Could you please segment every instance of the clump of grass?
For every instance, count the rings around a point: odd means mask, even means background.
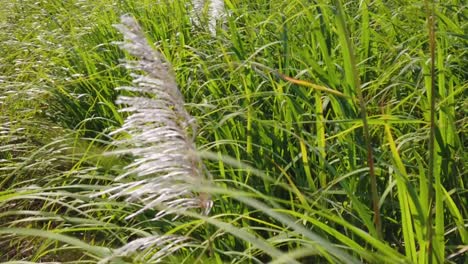
[[[78,5],[56,0],[40,2],[25,0],[0,7],[8,10],[0,20],[1,26],[9,29],[0,33],[0,45],[0,84],[1,120],[13,121],[0,127],[2,164],[13,181],[0,189],[0,244],[9,248],[6,260],[50,261],[92,263],[103,261],[130,263],[159,260],[162,253],[175,251],[163,260],[168,263],[234,263],[425,263],[434,262],[463,263],[466,254],[467,232],[465,135],[466,129],[465,106],[466,6],[455,0],[429,5],[434,12],[429,23],[422,4],[411,0],[383,3],[376,1],[224,1],[227,15],[222,28],[217,26],[215,37],[204,34],[204,27],[213,32],[209,19],[200,18],[205,25],[192,27],[190,19],[193,1],[113,1],[109,0],[83,1]],[[139,192],[156,175],[161,176],[178,166],[163,168],[143,165],[153,163],[151,151],[170,141],[180,142],[174,149],[190,150],[190,155],[180,157],[185,163],[193,153],[204,157],[204,165],[215,177],[212,185],[197,186],[201,176],[186,185],[185,177],[175,184],[173,200],[185,190],[191,205],[204,200],[193,193],[212,194],[214,205],[209,216],[185,208],[183,201],[175,212],[180,218],[167,217],[169,200],[155,208],[146,205],[161,193]],[[123,53],[109,43],[119,37],[112,27],[121,13],[131,13],[143,25],[138,40],[148,39],[149,47],[129,59],[130,72],[117,65]],[[173,66],[164,82],[141,77],[149,74],[138,64],[138,57],[147,54],[154,56],[153,46]],[[155,125],[142,118],[155,106],[162,111],[166,103],[157,98],[182,98],[180,94],[166,91],[167,97],[157,95],[151,87],[176,82],[187,102],[184,109],[176,108],[184,102],[176,99],[163,116],[150,116],[159,122]],[[32,87],[42,91],[31,103],[7,92]],[[74,129],[71,137],[63,137],[69,130],[59,127],[53,138],[38,131],[47,129],[48,124]],[[168,116],[179,111],[183,117],[173,122],[175,133],[160,133],[168,128]],[[113,134],[118,143],[116,148],[106,133],[122,125],[122,130]],[[118,92],[123,94],[124,112],[114,102]],[[26,143],[15,150],[13,138],[19,135]],[[115,199],[96,194],[114,188]],[[36,115],[52,119],[34,126]],[[62,160],[68,161],[47,174],[48,164],[62,164]],[[127,153],[111,160],[102,153]],[[151,133],[163,135],[162,141],[152,142]],[[130,91],[114,91],[114,87],[126,85]],[[50,153],[63,143],[67,151]],[[197,176],[204,170],[196,157]],[[24,242],[31,237],[36,237],[34,244]],[[159,243],[181,239],[181,243]],[[374,162],[374,178],[369,165]],[[40,68],[31,64],[41,60]]]

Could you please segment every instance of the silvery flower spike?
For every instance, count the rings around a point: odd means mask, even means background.
[[[160,210],[154,218],[159,218],[168,214],[176,214],[194,208],[200,208],[207,214],[213,205],[207,194],[202,193],[198,195],[193,193],[193,189],[206,183],[204,168],[194,143],[196,128],[195,119],[184,109],[184,100],[178,88],[170,65],[160,53],[151,48],[145,37],[141,28],[132,16],[125,15],[120,18],[122,23],[114,26],[124,35],[124,41],[117,44],[137,59],[125,62],[125,67],[132,71],[133,85],[128,87],[119,87],[118,89],[132,92],[137,96],[119,96],[117,103],[127,106],[120,111],[129,113],[122,127],[111,134],[125,134],[124,139],[116,141],[117,149],[109,154],[115,155],[130,154],[135,158],[133,162],[125,168],[126,172],[116,178],[118,184],[98,194],[111,194],[110,198],[125,197],[129,201],[139,202],[145,206],[127,217],[131,218],[150,208]]]

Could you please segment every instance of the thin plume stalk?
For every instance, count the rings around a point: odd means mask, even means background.
[[[133,217],[151,208],[156,208],[160,210],[154,218],[159,218],[165,215],[195,208],[202,208],[207,214],[212,204],[205,194],[195,195],[192,190],[206,182],[204,175],[204,168],[194,143],[194,136],[196,132],[195,119],[184,109],[184,100],[177,86],[175,78],[171,71],[171,66],[160,53],[152,49],[136,20],[128,15],[121,16],[121,23],[114,26],[124,35],[124,41],[117,44],[138,60],[125,61],[126,68],[132,71],[133,85],[117,89],[133,92],[140,96],[120,96],[116,102],[127,106],[120,111],[129,113],[122,127],[111,134],[124,134],[123,139],[115,142],[119,149],[110,153],[114,155],[130,154],[135,158],[133,162],[125,168],[126,172],[116,178],[118,182],[115,186],[104,191],[99,194],[111,194],[110,198],[127,197],[127,201],[136,201],[145,205],[127,218]]]
[[[429,87],[430,97],[430,125],[428,151],[429,155],[428,182],[427,191],[428,189],[428,196],[427,203],[430,209],[427,218],[427,225],[426,238],[428,242],[427,248],[428,256],[428,263],[432,264],[435,260],[440,263],[444,257],[444,246],[442,232],[443,234],[443,217],[440,217],[443,213],[440,191],[440,175],[436,175],[436,171],[435,167],[436,163],[436,142],[435,138],[436,130],[436,74],[435,69],[436,55],[435,51],[436,47],[434,3],[430,5],[428,0],[426,0],[425,3],[426,15],[429,41],[430,64],[430,78],[431,82]],[[434,210],[435,214],[431,212],[434,204],[435,204]]]

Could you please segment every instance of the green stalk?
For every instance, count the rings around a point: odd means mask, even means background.
[[[417,263],[417,254],[415,238],[417,234],[415,236],[415,228],[413,228],[414,220],[414,215],[417,215],[411,211],[416,211],[414,203],[418,201],[416,199],[412,201],[409,189],[410,185],[408,183],[408,174],[401,158],[399,154],[389,125],[385,123],[385,134],[392,154],[392,158],[395,164],[396,169],[397,169],[395,174],[397,183],[397,191],[401,214],[401,221],[403,236],[405,244],[405,250],[406,256],[410,258],[415,263]]]
[[[367,165],[369,168],[371,191],[374,215],[374,225],[375,225],[378,238],[382,238],[382,234],[381,230],[382,228],[380,216],[379,201],[376,176],[375,174],[372,147],[370,137],[368,120],[367,119],[366,104],[363,97],[361,87],[359,75],[356,64],[353,48],[348,31],[346,27],[345,16],[341,2],[338,0],[334,0],[335,6],[338,12],[337,17],[337,24],[340,42],[343,48],[344,63],[347,83],[353,87],[358,99],[361,114],[361,118],[363,122],[363,130],[367,153]]]
[[[321,92],[317,91],[314,96],[315,98],[316,105],[315,109],[315,113],[317,117],[316,127],[317,139],[317,146],[320,156],[318,161],[321,170],[318,175],[319,178],[320,188],[326,188],[327,184],[327,176],[324,171],[325,169],[326,153],[325,148],[326,150],[325,128],[323,110],[323,105],[322,96]]]

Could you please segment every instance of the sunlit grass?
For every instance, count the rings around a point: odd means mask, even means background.
[[[164,263],[463,263],[466,258],[468,205],[466,185],[467,83],[466,3],[454,0],[436,3],[407,0],[398,2],[364,1],[224,1],[226,12],[213,32],[212,24],[194,23],[191,1],[92,1],[46,1],[17,0],[0,4],[0,246],[0,261],[96,263],[112,256],[114,263],[154,263],[149,260],[161,253],[171,252]],[[177,83],[183,94],[188,112],[198,120],[196,143],[214,184],[197,187],[192,191],[211,194],[215,206],[208,216],[189,211],[179,212],[180,218],[153,219],[160,210],[151,208],[132,218],[127,218],[147,205],[136,200],[110,199],[107,194],[95,195],[115,184],[115,180],[135,158],[131,156],[110,156],[106,153],[116,150],[112,143],[126,135],[108,136],[123,124],[126,117],[115,102],[118,95],[133,95],[114,88],[131,84],[132,77],[121,65],[126,55],[114,43],[123,39],[112,26],[125,13],[133,15],[141,25],[149,41],[172,65]],[[166,248],[161,238],[188,237]],[[134,246],[148,242],[152,247]],[[434,11],[434,28],[430,18]]]

